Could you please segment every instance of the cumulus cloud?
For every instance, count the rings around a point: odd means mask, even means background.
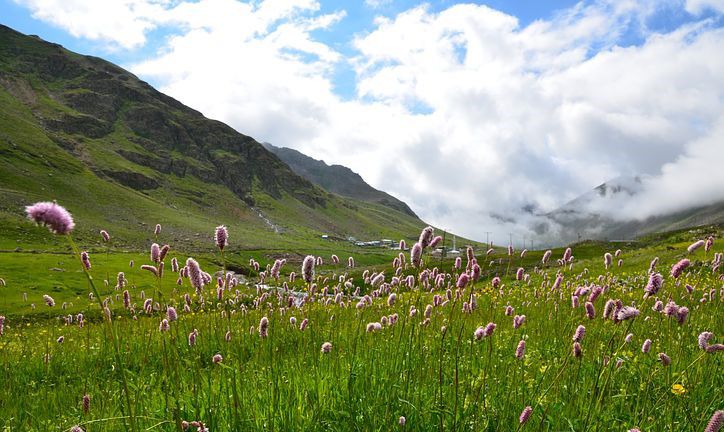
[[[521,226],[536,226],[542,214],[605,181],[624,174],[647,174],[641,205],[614,206],[617,217],[644,217],[694,204],[724,199],[724,191],[712,176],[709,188],[700,191],[700,178],[682,177],[677,181],[699,191],[677,205],[653,197],[654,186],[681,173],[668,167],[679,166],[695,149],[697,141],[708,135],[724,138],[714,126],[721,118],[724,62],[715,53],[724,39],[722,31],[706,22],[689,25],[667,34],[649,34],[640,46],[618,47],[618,36],[638,26],[655,10],[649,5],[596,3],[589,5],[580,4],[549,21],[537,21],[522,29],[514,18],[483,6],[457,5],[435,14],[420,6],[391,19],[379,19],[376,31],[359,38],[359,93],[387,103],[413,106],[420,103],[433,109],[420,125],[439,140],[418,155],[429,154],[432,170],[423,163],[420,171],[382,167],[384,185],[404,184],[403,179],[421,175],[430,181],[410,197],[415,204],[444,199],[446,206],[429,205],[421,214],[462,229],[479,238],[483,230],[522,232]],[[413,148],[423,149],[421,138],[410,137]],[[712,147],[714,138],[699,145]],[[690,163],[704,162],[704,158],[694,158]]]
[[[541,216],[607,180],[623,175],[643,176],[637,200],[591,202],[587,208],[616,218],[640,218],[724,200],[724,179],[710,164],[721,159],[724,137],[724,58],[720,54],[724,33],[717,18],[694,19],[667,33],[649,31],[647,21],[662,8],[676,8],[692,14],[722,10],[719,0],[677,2],[587,1],[523,26],[517,18],[483,5],[457,4],[435,12],[424,4],[391,16],[378,16],[368,31],[350,37],[351,57],[341,54],[339,45],[323,42],[318,33],[345,22],[345,10],[323,14],[317,2],[306,0],[267,0],[253,4],[224,0],[180,1],[125,0],[117,3],[117,14],[100,13],[91,1],[72,0],[85,6],[76,9],[56,0],[15,0],[28,4],[39,18],[61,26],[82,37],[104,39],[128,48],[142,44],[149,29],[165,26],[175,30],[161,51],[130,69],[163,84],[161,90],[204,113],[262,141],[292,147],[330,163],[341,163],[362,174],[371,184],[405,200],[424,220],[480,240],[491,230],[497,243],[507,242],[507,232],[531,235],[548,222]],[[341,99],[334,86],[334,73],[341,67],[355,70],[356,95]],[[109,23],[108,28],[124,23],[123,31],[114,32],[80,18],[78,10]],[[641,43],[623,45],[624,36],[634,33]]]
[[[156,27],[155,21],[165,13],[164,5],[168,4],[168,0],[131,0],[109,1],[67,0],[13,0],[17,3],[25,6],[31,10],[33,17],[50,23],[67,31],[74,36],[95,40],[110,42],[124,48],[131,48],[143,45],[146,41],[146,32]]]

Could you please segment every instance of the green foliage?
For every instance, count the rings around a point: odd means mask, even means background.
[[[364,279],[364,271],[381,272],[390,283],[395,250],[356,247],[341,238],[415,240],[423,222],[378,202],[363,202],[327,193],[294,174],[257,143],[163,95],[116,66],[0,27],[0,279],[0,314],[6,317],[0,341],[0,430],[66,431],[78,423],[87,431],[178,430],[182,421],[202,421],[212,431],[265,430],[577,430],[581,431],[640,430],[701,431],[715,409],[724,408],[721,353],[706,353],[697,347],[697,334],[710,330],[723,342],[721,270],[713,272],[710,253],[685,254],[687,244],[711,234],[722,239],[721,225],[647,237],[631,243],[584,242],[573,246],[573,266],[555,266],[564,249],[555,249],[550,264],[541,265],[542,250],[510,257],[499,247],[491,257],[475,244],[484,277],[456,293],[457,275],[452,258],[423,257],[428,266],[447,272],[443,287],[433,292],[395,284],[396,302],[388,306],[387,297]],[[252,257],[264,267],[283,257],[282,278],[286,281],[307,254],[322,256],[326,263],[316,268],[316,293],[300,307],[289,307],[287,296],[255,287],[261,277],[248,263]],[[73,234],[79,248],[90,253],[92,268],[86,274],[66,240],[26,221],[22,206],[51,198],[68,208],[79,224]],[[683,324],[650,309],[655,299],[641,300],[650,260],[657,255],[665,283],[657,297],[688,307],[691,313]],[[212,283],[198,293],[171,271],[170,258],[177,257],[182,264],[192,255],[212,277]],[[605,285],[606,291],[595,303],[596,319],[587,319],[583,308],[572,308],[570,295],[578,286]],[[619,324],[600,318],[608,298],[638,306],[639,317]],[[152,263],[146,251],[151,242],[171,245],[163,277],[157,278],[139,266]],[[229,269],[246,278],[218,301],[215,275]],[[223,257],[211,246],[214,226],[227,224],[231,242]],[[587,327],[581,360],[571,356],[572,333],[580,323]],[[677,282],[668,274],[671,265],[686,256],[693,262]],[[180,312],[167,333],[158,331],[168,305]],[[623,263],[604,270],[603,254],[621,248]],[[491,321],[498,324],[494,334],[475,342],[473,331]],[[527,316],[524,326],[514,329],[506,305]],[[530,422],[519,427],[518,417],[525,406],[534,407]],[[367,324],[391,319],[395,313],[397,322],[367,333]],[[522,338],[528,343],[525,357],[517,361],[513,351]],[[356,288],[375,299],[358,310]],[[258,325],[265,315],[270,321],[268,338],[259,337]],[[450,286],[450,301],[424,312]],[[311,289],[298,278],[289,288],[303,295]],[[657,352],[666,352],[674,361],[667,367],[657,360]],[[478,308],[463,314],[462,305],[473,296]],[[100,302],[105,302],[114,319],[104,323]],[[527,282],[513,280],[519,266],[530,276]],[[406,266],[399,276],[419,277],[419,271]],[[111,232],[111,244],[101,243],[100,228]],[[340,304],[321,292],[341,290]],[[560,290],[550,290],[557,273],[564,277]],[[639,350],[644,339],[654,341],[651,353]],[[82,395],[91,395],[90,411],[82,411]],[[118,272],[124,272],[127,286],[115,288]],[[359,267],[347,269],[346,257],[353,256]],[[319,352],[323,342],[332,342],[330,354]],[[490,286],[494,276],[503,278],[500,289]],[[123,305],[123,290],[130,292],[130,308]],[[197,329],[196,345],[190,347],[188,335]],[[56,299],[53,308],[44,304],[44,294]],[[152,233],[156,222],[164,226],[159,237]],[[331,254],[339,255],[342,264],[331,265]],[[211,361],[215,353],[224,356],[220,365]],[[85,315],[85,326],[78,326],[77,313]],[[152,298],[150,312],[142,309],[147,298]],[[187,292],[193,301],[183,312]]]
[[[714,411],[723,407],[721,366],[722,353],[706,353],[697,346],[697,335],[705,330],[715,333],[713,342],[722,342],[721,282],[710,266],[713,253],[723,250],[717,242],[710,253],[685,254],[687,245],[706,234],[722,235],[722,227],[707,227],[626,244],[588,243],[573,246],[574,266],[538,268],[542,251],[532,251],[523,259],[483,264],[487,276],[455,295],[453,260],[424,256],[426,264],[448,272],[453,296],[447,304],[432,308],[428,322],[423,313],[435,294],[445,296],[445,292],[393,287],[398,299],[390,307],[385,294],[359,310],[349,288],[338,285],[340,274],[367,293],[374,289],[362,280],[365,267],[384,272],[389,283],[394,252],[337,249],[286,251],[250,250],[197,255],[203,269],[213,274],[224,266],[246,272],[248,282],[224,293],[224,301],[217,301],[214,282],[198,297],[185,279],[180,287],[170,271],[161,279],[162,311],[143,313],[141,292],[154,297],[156,278],[137,267],[151,260],[144,254],[91,250],[91,275],[97,281],[125,270],[134,311],[122,307],[121,291],[101,285],[101,296],[109,296],[122,353],[122,366],[130,388],[133,412],[140,429],[175,430],[180,420],[201,421],[211,430],[394,430],[401,415],[407,417],[406,430],[626,430],[635,427],[645,430],[701,431]],[[98,304],[88,299],[88,285],[74,256],[55,253],[10,253],[1,255],[7,286],[1,288],[7,317],[0,341],[0,375],[5,389],[0,404],[0,427],[16,430],[65,430],[78,423],[90,431],[125,430],[129,427],[118,365],[106,326],[101,325]],[[252,284],[258,277],[248,266],[249,257],[266,264],[281,256],[289,260],[281,273],[298,272],[298,261],[309,251],[325,257],[325,264],[316,269],[318,287],[341,288],[344,306],[324,297],[292,309],[273,295],[255,305],[259,297]],[[651,309],[655,299],[642,300],[649,262],[656,255],[666,282],[657,297],[691,309],[684,324]],[[570,295],[576,287],[600,284],[608,289],[595,301],[596,319],[588,319],[583,308],[571,308]],[[610,298],[640,308],[639,317],[619,324],[601,318],[603,304]],[[572,334],[579,324],[586,326],[582,359],[571,356]],[[167,333],[158,331],[165,304],[175,305],[180,314]],[[667,269],[685,255],[694,263],[678,280],[673,280]],[[603,253],[622,249],[623,266],[603,270]],[[362,265],[353,270],[329,263],[328,254],[337,253],[344,262],[348,253]],[[493,335],[476,342],[473,332],[490,321],[498,325]],[[82,310],[88,321],[83,327],[57,319]],[[516,315],[526,315],[526,322],[516,330],[504,312],[509,305]],[[366,324],[387,320],[397,313],[397,323],[369,333]],[[517,418],[525,406],[534,407],[530,421],[520,428]],[[473,293],[478,307],[470,314],[463,313],[461,305]],[[261,338],[257,329],[262,316],[269,317],[269,337]],[[521,265],[530,276],[529,283],[514,280],[513,270]],[[513,356],[519,340],[527,340],[526,354],[520,361]],[[557,273],[564,275],[560,291],[552,291],[549,286]],[[84,394],[92,395],[90,411],[84,414],[80,401]],[[192,295],[191,311],[182,312],[184,292]],[[56,306],[49,308],[41,301],[44,293],[56,298]],[[656,355],[664,351],[674,360],[665,367]],[[644,339],[653,340],[651,353],[640,352]],[[491,286],[492,275],[503,276],[500,290]],[[308,288],[298,279],[290,288],[302,292]],[[325,341],[334,346],[328,355],[319,350]],[[198,335],[193,347],[187,338],[196,328]],[[419,274],[414,268],[406,268],[401,276]],[[304,332],[298,328],[303,318],[310,321]],[[219,365],[211,361],[216,353],[224,358]],[[553,251],[553,261],[563,253],[562,249]],[[17,299],[27,289],[28,301]],[[61,311],[63,300],[74,303]],[[46,271],[51,265],[65,271]],[[695,287],[690,295],[683,285]]]

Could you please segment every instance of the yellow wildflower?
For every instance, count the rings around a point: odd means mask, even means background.
[[[676,395],[681,395],[687,392],[684,386],[680,384],[673,384],[671,390],[672,393]]]

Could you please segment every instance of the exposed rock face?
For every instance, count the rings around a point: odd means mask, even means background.
[[[133,189],[140,190],[145,190],[158,188],[160,186],[157,181],[138,172],[124,171],[104,171],[102,172],[120,183]]]
[[[88,115],[93,116],[108,123],[113,123],[116,119],[116,115],[120,108],[121,101],[116,97],[106,94],[98,93],[91,91],[70,91],[61,95],[62,101],[70,107],[79,112]]]
[[[57,119],[46,119],[45,124],[51,131],[62,132],[72,135],[79,135],[91,138],[101,138],[109,134],[112,130],[112,125],[107,122],[91,116],[85,115],[78,115],[78,116],[66,114]]]

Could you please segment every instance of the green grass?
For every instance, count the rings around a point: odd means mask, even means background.
[[[710,267],[713,252],[723,251],[718,239],[712,251],[686,254],[688,244],[711,233],[721,239],[721,225],[647,237],[631,244],[587,242],[572,246],[575,259],[572,269],[552,266],[535,271],[543,251],[531,251],[525,259],[513,258],[507,277],[508,262],[482,262],[485,276],[444,306],[434,307],[427,323],[423,312],[435,293],[445,296],[444,289],[431,293],[394,287],[397,303],[388,307],[386,294],[360,310],[346,292],[343,306],[320,299],[292,309],[272,296],[255,306],[256,289],[239,285],[218,302],[213,288],[203,292],[204,304],[194,295],[190,312],[181,312],[183,293],[194,293],[187,280],[178,288],[170,271],[162,280],[164,296],[181,313],[169,332],[158,332],[163,312],[141,313],[141,290],[153,297],[155,279],[137,267],[149,261],[146,253],[114,251],[106,258],[102,248],[91,249],[92,275],[96,281],[125,270],[136,313],[123,308],[112,288],[99,287],[112,298],[113,324],[122,349],[119,365],[107,325],[101,324],[98,304],[88,300],[88,283],[73,255],[50,253],[3,253],[0,257],[5,285],[0,306],[7,317],[4,335],[0,337],[0,372],[5,387],[0,403],[0,426],[10,430],[66,430],[78,423],[89,431],[129,430],[130,423],[119,369],[123,368],[139,430],[175,430],[177,420],[202,421],[212,431],[243,430],[586,430],[701,431],[715,410],[724,408],[722,353],[706,353],[697,346],[697,335],[704,330],[715,333],[714,342],[723,342],[721,279]],[[388,283],[393,273],[390,262],[395,252],[366,250],[330,243],[328,249],[229,250],[225,256],[230,267],[247,267],[250,256],[265,265],[284,253],[290,260],[282,273],[299,272],[297,260],[307,253],[325,256],[336,252],[343,261],[352,254],[360,265],[346,276],[366,294],[374,290],[361,279],[363,269],[384,270]],[[691,313],[683,325],[651,309],[655,299],[642,300],[649,262],[658,255],[665,284],[656,297],[689,307]],[[609,287],[595,302],[596,319],[586,319],[584,308],[571,308],[570,292],[589,283]],[[620,299],[641,309],[640,317],[618,324],[600,318],[607,299]],[[320,289],[326,277],[332,291],[346,267],[326,265],[316,270]],[[571,356],[572,332],[582,323],[586,328],[581,359]],[[221,269],[220,254],[210,252],[197,256],[203,269],[211,273]],[[450,284],[456,280],[451,259],[424,257],[426,264],[450,273]],[[668,274],[671,265],[686,255],[694,264],[676,281]],[[603,270],[603,253],[622,249],[623,266]],[[55,318],[80,311],[90,317],[83,329]],[[366,325],[396,313],[398,323],[367,334]],[[491,321],[498,325],[493,335],[475,342],[473,331]],[[507,304],[528,318],[518,330],[512,327],[512,317],[503,314]],[[478,306],[470,315],[462,313],[461,304],[472,291]],[[270,318],[269,338],[260,338],[257,328],[262,315]],[[519,428],[518,417],[525,406],[534,407],[529,423]],[[531,275],[529,284],[514,280],[514,270],[521,266]],[[557,271],[565,275],[560,291],[549,291]],[[513,358],[519,340],[527,340],[524,359]],[[80,403],[83,394],[92,395],[90,412],[83,413]],[[657,353],[666,352],[673,360],[667,368],[658,361]],[[643,354],[640,348],[645,338],[654,341],[650,354]],[[489,278],[502,275],[502,290],[492,288]],[[42,301],[43,293],[54,297],[57,305],[50,309]],[[198,329],[197,345],[188,345],[188,334]],[[331,354],[320,353],[322,342],[332,342]],[[298,323],[308,318],[309,328],[300,332]],[[222,354],[222,364],[212,364],[213,355]],[[711,301],[699,302],[711,290],[715,290]],[[687,294],[683,284],[694,285],[694,294]],[[406,427],[398,426],[399,416],[406,416]],[[413,304],[419,311],[413,318],[408,313]],[[634,334],[630,345],[623,341],[628,333]],[[187,255],[172,249],[169,257]],[[294,289],[306,289],[298,278]],[[552,262],[564,251],[555,249]],[[74,304],[61,311],[64,300]],[[129,258],[136,262],[133,270],[128,267]],[[18,297],[27,290],[28,302]],[[418,274],[408,267],[403,274]],[[683,387],[682,395],[671,390]]]
[[[0,429],[4,431],[66,431],[79,423],[86,431],[177,430],[181,421],[202,421],[213,431],[266,430],[382,431],[399,430],[511,431],[516,430],[577,431],[640,430],[647,431],[701,431],[715,410],[724,408],[722,353],[704,353],[697,345],[697,335],[705,330],[715,333],[714,342],[723,342],[721,271],[712,273],[712,253],[685,254],[689,243],[712,234],[717,238],[714,250],[721,253],[722,225],[647,236],[631,243],[584,242],[572,246],[575,259],[571,268],[554,265],[565,250],[555,249],[549,265],[540,264],[544,250],[508,257],[502,247],[486,258],[483,246],[475,243],[483,277],[456,296],[453,260],[425,257],[426,266],[445,272],[453,300],[432,309],[428,322],[423,313],[436,295],[447,296],[446,291],[389,287],[398,297],[393,305],[363,278],[364,271],[383,272],[390,283],[394,250],[358,248],[348,242],[322,239],[323,233],[342,238],[415,240],[424,223],[390,208],[331,195],[297,178],[250,140],[167,101],[112,66],[0,28],[0,70],[9,81],[0,90],[0,279],[0,315],[6,317],[0,343]],[[289,307],[287,298],[256,292],[259,275],[248,266],[252,257],[264,267],[283,257],[289,261],[281,272],[285,281],[307,254],[325,257],[325,264],[317,269],[317,295],[300,307]],[[23,206],[52,198],[70,210],[78,225],[73,234],[79,249],[89,251],[93,267],[86,274],[65,240],[25,220]],[[91,109],[84,114],[72,108],[65,97],[84,93],[92,98],[97,92],[110,92],[96,101],[98,108],[111,108],[108,99],[118,103],[111,131],[101,138],[53,129],[53,121],[97,114]],[[213,283],[197,295],[186,279],[178,286],[169,259],[191,256],[213,275],[224,267],[245,275],[248,282],[226,292],[220,302]],[[642,301],[649,263],[657,255],[665,283],[658,297],[688,307],[691,312],[683,326],[651,309],[654,300]],[[596,319],[586,319],[583,308],[572,308],[570,296],[577,286],[607,286],[607,291],[595,303]],[[604,302],[611,298],[640,307],[641,316],[620,325],[600,318]],[[150,263],[148,248],[152,242],[171,245],[164,278],[157,279],[139,266]],[[137,190],[110,179],[108,172],[139,173],[160,183],[157,189]],[[358,298],[345,288],[339,304],[318,293],[341,288],[341,276],[375,301],[357,310]],[[134,132],[127,115],[139,109],[161,118],[143,132]],[[212,244],[214,226],[228,225],[231,240],[223,260]],[[164,173],[149,166],[165,160],[179,161],[200,175]],[[571,357],[572,333],[580,323],[587,327],[581,360]],[[181,314],[168,333],[158,331],[166,307],[175,305]],[[672,264],[687,256],[693,264],[677,282],[668,274]],[[114,289],[117,272],[125,272],[132,308],[123,306],[123,289]],[[603,253],[622,249],[622,265],[604,270]],[[503,310],[509,305],[528,319],[516,330]],[[475,342],[473,332],[491,321],[498,325],[493,335]],[[398,322],[368,334],[366,326],[397,313]],[[234,185],[202,178],[223,168]],[[106,321],[88,278],[113,315],[112,322]],[[264,315],[270,320],[269,337],[261,339],[257,328]],[[519,427],[518,416],[526,405],[534,408],[528,424]],[[523,360],[514,359],[515,346],[524,338],[528,346]],[[64,319],[80,312],[87,317],[83,328]],[[159,303],[157,312],[142,312],[145,297]],[[125,158],[119,151],[143,154],[142,166]],[[461,303],[475,297],[478,308],[464,315]],[[109,249],[102,243],[98,231],[106,228],[113,238]],[[513,280],[519,266],[530,276],[529,283]],[[84,394],[92,396],[89,413],[83,412],[80,402]],[[667,368],[656,359],[661,351],[674,360]],[[564,276],[560,291],[549,289],[559,272]],[[652,352],[645,354],[639,349],[646,338],[653,340]],[[291,288],[302,293],[309,289],[298,277]],[[195,136],[192,144],[176,140],[191,130]],[[187,335],[198,329],[197,345],[190,347]],[[282,230],[278,234],[258,215],[258,211]],[[329,355],[319,352],[324,341],[333,343]],[[347,256],[354,256],[358,268],[346,269]],[[182,309],[187,292],[193,298],[188,312]],[[151,232],[157,222],[164,227],[158,239]],[[330,265],[330,254],[337,254],[344,264]],[[400,276],[418,275],[419,270],[407,267]],[[43,295],[54,297],[55,307],[45,306]],[[503,278],[499,290],[490,285],[495,276]],[[215,353],[224,356],[220,365],[211,362]],[[310,320],[305,332],[298,328],[303,318]],[[142,140],[160,129],[169,133]],[[631,344],[622,343],[627,333],[633,333]]]

